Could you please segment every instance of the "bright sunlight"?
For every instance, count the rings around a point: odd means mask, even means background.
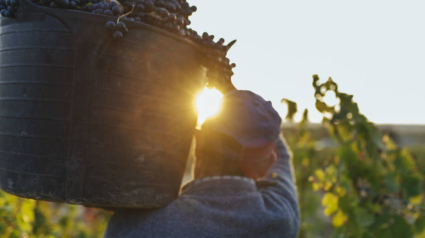
[[[198,113],[198,128],[204,123],[207,118],[214,115],[219,112],[220,106],[220,100],[222,97],[222,95],[218,90],[205,88],[203,92],[199,94],[196,100],[196,106]]]

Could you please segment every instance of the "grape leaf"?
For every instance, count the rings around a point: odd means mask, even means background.
[[[359,208],[356,213],[357,219],[358,222],[361,227],[367,227],[373,224],[374,220],[375,220],[374,216],[369,213],[364,209],[363,208]]]

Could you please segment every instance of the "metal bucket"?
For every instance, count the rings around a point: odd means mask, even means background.
[[[130,31],[119,41],[113,40],[110,33],[105,28],[105,23],[116,18],[77,11],[48,8],[37,6],[28,1],[22,0],[20,10],[14,19],[1,18],[0,23],[0,188],[9,193],[28,198],[102,207],[154,208],[164,206],[177,197],[185,167],[197,118],[194,106],[195,95],[204,88],[206,81],[205,71],[200,64],[201,48],[189,41],[148,25],[135,22],[125,22]]]

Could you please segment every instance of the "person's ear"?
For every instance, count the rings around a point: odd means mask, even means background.
[[[270,168],[277,160],[277,156],[275,151],[273,150],[267,159],[265,159],[263,166],[264,166],[259,175],[260,178],[265,177],[267,173]]]

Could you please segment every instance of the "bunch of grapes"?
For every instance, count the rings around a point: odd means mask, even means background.
[[[116,23],[112,21],[108,21],[106,24],[106,28],[111,32],[114,39],[121,39],[124,35],[124,34],[128,32],[128,30],[124,23],[122,22],[118,22]]]
[[[0,0],[0,12],[1,16],[6,17],[14,17],[19,8],[20,5],[19,0]]]
[[[106,27],[114,39],[121,39],[129,31],[123,21],[132,21],[145,23],[162,29],[181,37],[186,38],[202,46],[204,50],[203,64],[208,70],[208,88],[216,87],[224,90],[230,86],[232,87],[231,78],[233,74],[232,69],[237,65],[231,64],[227,56],[228,49],[237,41],[233,41],[225,46],[222,38],[215,42],[214,36],[204,32],[202,36],[188,27],[191,23],[189,17],[197,10],[196,6],[190,6],[186,0],[30,0],[35,4],[47,7],[69,9],[84,11],[102,15],[115,16],[118,18],[116,22],[110,21],[106,22]],[[19,8],[19,0],[0,0],[0,12],[2,16],[9,17],[13,17]]]
[[[223,92],[234,88],[231,82],[231,78],[233,75],[233,68],[236,67],[236,64],[230,62],[229,58],[226,57],[228,50],[237,42],[235,40],[224,46],[225,41],[222,37],[216,42],[214,42],[214,35],[209,35],[205,31],[202,36],[203,37],[198,36],[196,32],[194,32],[192,40],[204,47],[203,58],[203,64],[208,70],[207,74],[208,78],[208,88],[216,88]]]

